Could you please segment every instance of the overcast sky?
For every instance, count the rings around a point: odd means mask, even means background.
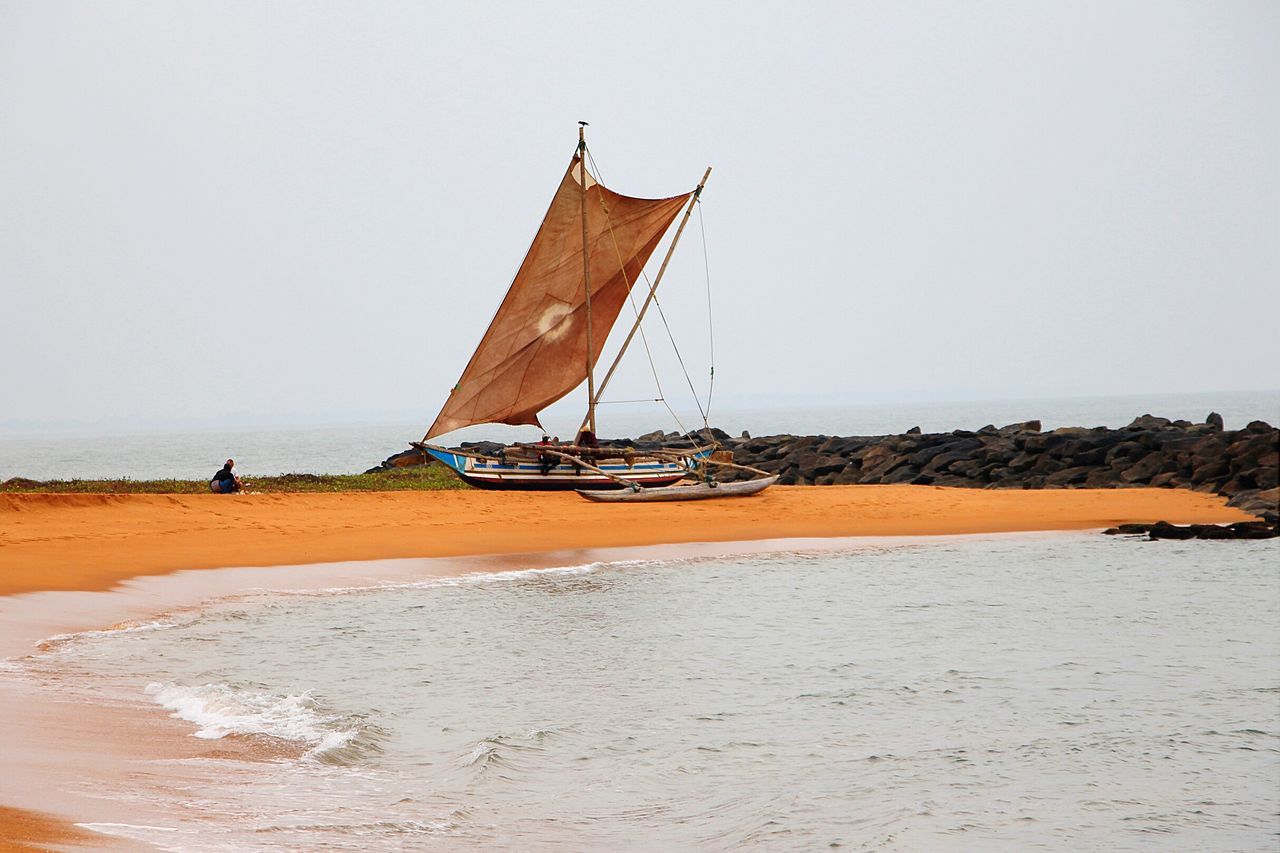
[[[319,423],[363,417],[433,418],[504,294],[572,152],[581,118],[604,181],[623,194],[661,196],[687,191],[714,165],[703,208],[715,320],[716,394],[728,402],[996,398],[1275,388],[1275,320],[1280,308],[1280,3],[1149,2],[853,3],[60,3],[0,1],[0,422],[216,421],[241,415]],[[709,361],[703,238],[695,218],[664,284],[666,314],[700,393]],[[647,361],[639,350],[610,396],[652,397]],[[671,397],[684,385],[660,322],[648,334]]]

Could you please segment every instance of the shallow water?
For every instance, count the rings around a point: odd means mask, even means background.
[[[373,590],[249,595],[137,629],[62,638],[23,663],[29,674],[81,695],[156,703],[189,721],[196,737],[246,736],[296,743],[304,757],[263,763],[208,759],[157,763],[116,791],[123,821],[137,798],[165,807],[166,826],[97,828],[179,849],[357,849],[403,845],[419,849],[810,849],[833,846],[897,849],[1275,849],[1280,822],[1280,596],[1278,543],[1148,542],[1083,534],[963,538],[827,552],[621,563],[478,576]]]

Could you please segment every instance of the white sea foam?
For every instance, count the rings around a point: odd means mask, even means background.
[[[426,589],[502,582],[540,576],[566,576],[588,574],[611,568],[624,568],[630,566],[656,566],[702,558],[675,559],[596,561],[589,563],[560,566],[500,571],[478,571],[462,575],[403,582],[395,581],[314,589],[257,589],[251,591],[265,595],[322,596],[377,592],[411,589]]]
[[[67,643],[85,640],[131,634],[143,633],[176,627],[178,623],[166,618],[162,618],[143,622],[126,622],[104,629],[88,630],[54,635],[46,638],[38,643],[37,647],[43,650],[49,650]]]
[[[251,690],[237,689],[225,684],[213,683],[192,687],[168,683],[152,683],[145,689],[155,702],[172,711],[174,717],[193,723],[198,727],[194,736],[205,739],[218,739],[231,735],[260,735],[310,745],[309,755],[316,755],[348,745],[359,733],[359,729],[342,718],[321,712],[309,694],[279,696]]]
[[[136,830],[162,832],[177,832],[177,828],[156,826],[143,824],[134,824],[115,822],[82,822],[74,825],[82,828],[109,833],[122,830]]]

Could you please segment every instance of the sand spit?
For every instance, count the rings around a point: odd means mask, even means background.
[[[0,495],[0,595],[51,590],[104,590],[130,577],[189,569],[310,564],[395,558],[503,554],[693,542],[755,541],[764,539],[954,534],[1107,528],[1127,523],[1232,523],[1253,517],[1211,494],[1169,489],[979,490],[910,485],[779,487],[753,498],[686,504],[602,505],[586,502],[574,494],[467,491],[375,493],[220,495],[131,495],[27,494]]]

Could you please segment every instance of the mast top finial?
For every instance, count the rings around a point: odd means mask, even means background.
[[[589,126],[589,122],[580,120],[578,124],[583,127]]]

